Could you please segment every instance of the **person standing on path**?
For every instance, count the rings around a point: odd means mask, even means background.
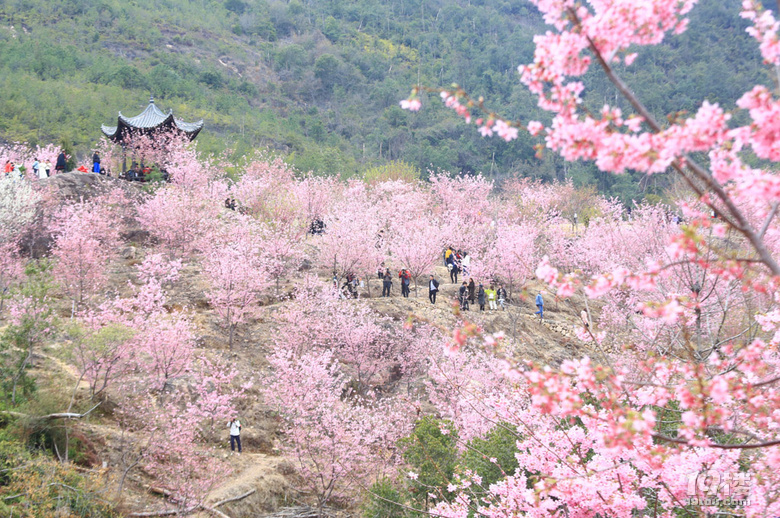
[[[540,315],[540,321],[543,321],[543,304],[544,306],[543,299],[541,293],[538,293],[535,300],[536,305],[538,309],[538,311],[534,313]]]
[[[469,278],[468,288],[469,294],[469,300],[470,304],[475,304],[476,286],[473,279],[474,278]]]
[[[66,156],[64,152],[60,152],[57,158],[55,166],[55,170],[59,173],[64,173],[66,169],[67,164],[67,160]]]
[[[100,173],[100,157],[97,151],[96,150],[93,154],[92,159],[93,163],[92,172],[95,173]]]
[[[462,269],[464,277],[469,275],[469,271],[471,259],[471,256],[467,253],[469,252],[464,252],[463,255],[461,262]]]
[[[430,275],[429,286],[429,299],[432,304],[435,304],[436,300],[436,296],[439,288],[439,282],[435,279],[433,275]]]
[[[383,282],[383,288],[382,297],[390,297],[390,293],[392,285],[392,277],[390,273],[389,269],[385,271],[385,272],[382,278]]]
[[[451,281],[454,285],[458,283],[458,275],[460,271],[459,262],[454,259],[450,263],[450,275]],[[453,255],[452,257],[454,257],[454,253]]]
[[[241,424],[237,417],[234,417],[228,424],[229,431],[230,435],[230,441],[231,451],[235,451],[236,443],[238,448],[238,453],[241,454],[242,450],[240,438]]]
[[[403,269],[399,272],[399,276],[401,280],[402,296],[408,298],[410,291],[410,287],[411,275],[409,271],[405,269]]]
[[[506,289],[502,286],[504,285],[499,285],[499,287],[497,291],[498,303],[500,307],[504,310],[506,309],[505,304],[506,306],[507,294]]]
[[[469,310],[468,303],[468,291],[467,284],[464,280],[459,290],[459,295],[460,309],[465,311]]]
[[[480,283],[477,292],[477,297],[480,308],[480,311],[484,311],[485,307],[485,298],[486,296],[484,288],[482,283]]]
[[[489,289],[487,290],[486,291],[489,307],[490,310],[495,310],[497,309],[496,300],[496,293],[495,289],[493,285],[490,285]]]

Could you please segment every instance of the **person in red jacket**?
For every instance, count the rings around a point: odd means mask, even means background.
[[[399,273],[399,277],[401,280],[401,291],[403,297],[408,298],[410,290],[411,275],[409,271],[403,268]]]

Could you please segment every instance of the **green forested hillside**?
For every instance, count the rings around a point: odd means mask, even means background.
[[[544,117],[517,78],[516,67],[532,60],[534,34],[545,30],[539,13],[525,0],[0,0],[0,139],[35,143],[68,142],[83,155],[100,136],[100,124],[115,121],[117,109],[130,116],[142,111],[152,93],[161,107],[171,108],[184,119],[205,118],[206,129],[199,138],[201,148],[210,151],[231,150],[236,157],[255,147],[268,147],[284,154],[298,169],[329,173],[354,174],[379,163],[401,159],[419,167],[502,175],[515,171],[548,179],[572,176],[579,183],[595,183],[601,191],[626,198],[639,197],[637,178],[600,176],[589,165],[566,165],[550,156],[537,161],[528,135],[509,145],[495,139],[483,139],[432,98],[421,113],[403,112],[397,104],[417,82],[434,86],[456,83],[487,99],[489,107],[519,120]],[[692,13],[690,31],[642,54],[624,77],[657,114],[695,109],[703,98],[729,106],[755,82],[767,82],[756,46],[744,31],[746,23],[738,17],[739,0],[702,0]],[[596,109],[606,101],[615,103],[616,91],[594,70],[587,79],[589,101]]]

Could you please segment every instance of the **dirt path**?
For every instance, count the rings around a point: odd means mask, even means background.
[[[255,493],[239,501],[228,503],[218,508],[232,518],[239,518],[245,516],[257,516],[259,510],[270,511],[276,507],[278,499],[283,496],[289,488],[289,483],[281,472],[280,466],[285,461],[280,457],[258,453],[249,453],[245,452],[240,455],[234,454],[228,454],[228,458],[234,469],[232,475],[221,485],[212,490],[204,500],[209,506],[217,502],[238,496],[254,489]]]

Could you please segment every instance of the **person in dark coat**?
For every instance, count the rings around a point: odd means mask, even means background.
[[[389,269],[384,272],[383,279],[383,288],[382,297],[389,297],[392,285],[392,277],[390,273]]]
[[[93,154],[92,158],[93,164],[92,172],[95,173],[100,173],[100,166],[101,162],[99,154],[95,151]]]
[[[459,290],[459,294],[460,310],[469,310],[468,303],[468,291],[467,284],[464,280]]]
[[[480,283],[478,287],[477,294],[477,299],[480,307],[480,311],[484,311],[485,306],[486,296],[485,291],[482,284]]]
[[[436,301],[436,297],[439,287],[439,282],[435,279],[433,275],[430,275],[429,286],[429,299],[433,305]]]
[[[451,281],[454,285],[458,283],[458,275],[460,271],[458,262],[453,260],[448,267],[449,269]]]
[[[55,166],[55,170],[59,173],[65,172],[67,164],[67,160],[66,156],[64,152],[62,152],[58,155]]]
[[[474,305],[475,301],[476,286],[473,279],[473,278],[469,278],[468,288],[469,296],[469,302]]]

